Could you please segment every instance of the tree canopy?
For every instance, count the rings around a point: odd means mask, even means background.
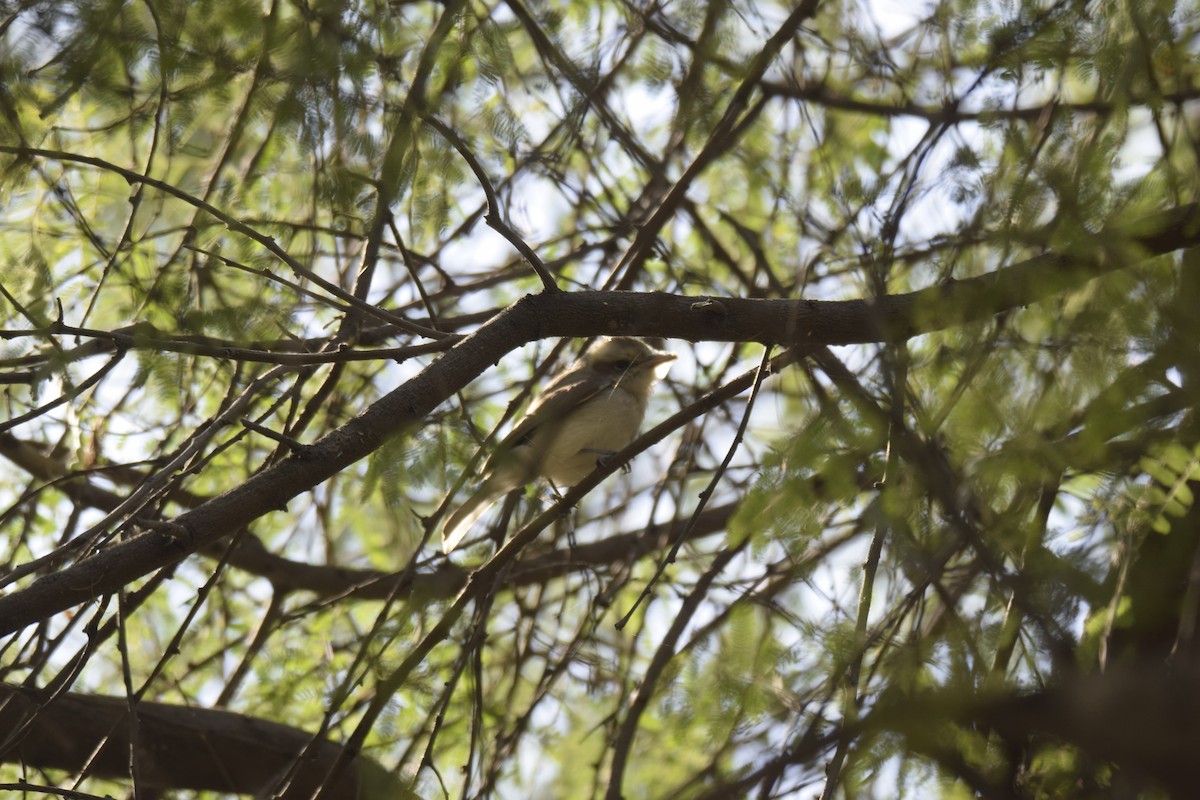
[[[1158,797],[1189,792],[1200,780],[1200,419],[1200,8],[1194,3],[1062,0],[654,1],[25,0],[0,6],[0,786],[32,796],[222,797]],[[478,484],[484,459],[551,376],[602,335],[654,337],[679,356],[652,399],[643,435],[573,488],[533,484],[487,515],[455,553],[442,555],[437,525]]]

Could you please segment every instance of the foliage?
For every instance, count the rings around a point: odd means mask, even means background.
[[[1197,199],[1200,8],[1188,2],[799,2],[428,2],[34,0],[0,6],[0,371],[5,415],[0,420],[0,679],[7,688],[123,698],[111,727],[134,737],[117,764],[37,760],[19,749],[25,726],[0,739],[3,776],[88,793],[301,791],[299,775],[270,771],[224,787],[187,782],[136,741],[138,703],[227,710],[343,744],[418,796],[584,797],[1161,795],[1195,783],[1200,728],[1163,726],[1158,700],[1079,711],[1078,681],[1192,673],[1200,606],[1197,395],[1200,383]],[[550,306],[584,290],[611,290],[611,317],[580,315],[579,331],[663,335],[681,356],[651,404],[650,425],[685,409],[666,434],[508,561],[495,548],[555,501],[545,486],[529,490],[450,558],[436,551],[436,522],[479,468],[477,456],[584,343],[537,333],[532,344],[483,323],[532,292]],[[697,335],[618,291],[749,300],[792,332],[728,335],[725,317]],[[175,557],[126,565],[135,578],[11,627],[3,614],[46,597],[87,562],[153,540]],[[251,523],[197,532],[184,513],[238,497]],[[366,411],[397,408],[364,459],[312,464],[349,451]],[[497,367],[463,376],[443,354],[488,346]],[[299,489],[273,476],[312,468],[329,476]],[[902,327],[886,314],[900,296],[917,298]],[[702,407],[697,402],[746,373],[742,389]],[[854,307],[870,322],[848,332],[836,315]],[[831,314],[800,331],[804,310]]]

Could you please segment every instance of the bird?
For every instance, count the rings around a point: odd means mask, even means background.
[[[481,484],[446,521],[443,527],[443,552],[449,554],[490,506],[507,493],[541,478],[558,487],[571,487],[592,472],[601,458],[623,449],[634,439],[643,421],[652,387],[666,370],[659,368],[675,359],[677,354],[660,350],[639,339],[628,337],[605,337],[594,342],[575,363],[555,377],[533,401],[525,415],[495,448],[483,471],[486,477]]]

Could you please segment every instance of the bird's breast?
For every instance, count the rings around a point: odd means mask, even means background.
[[[555,425],[540,430],[531,444],[541,455],[541,474],[559,486],[571,486],[581,480],[595,468],[597,459],[607,452],[615,452],[627,446],[636,435],[644,417],[645,407],[634,395],[618,386],[591,399],[567,415]]]

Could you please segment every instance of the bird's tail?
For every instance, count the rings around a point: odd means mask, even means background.
[[[490,481],[485,481],[446,521],[443,527],[442,540],[443,552],[449,554],[461,541],[475,523],[506,491],[503,487],[492,486]]]

